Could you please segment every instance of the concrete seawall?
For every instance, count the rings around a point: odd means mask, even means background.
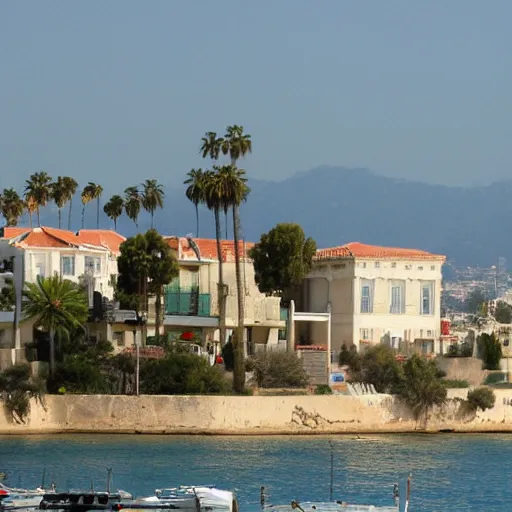
[[[31,434],[88,432],[105,433],[202,434],[219,435],[373,433],[415,432],[424,430],[423,425],[418,424],[404,405],[390,395],[344,396],[183,396],[142,396],[72,395],[60,396],[50,395],[45,398],[45,406],[32,401],[30,415],[25,424],[14,424],[8,413],[0,412],[0,434]],[[462,410],[460,399],[466,396],[467,390],[450,390],[450,399],[446,405],[431,412],[427,426],[428,431],[485,432],[512,432],[512,390],[496,390],[496,406],[489,411],[467,414]]]

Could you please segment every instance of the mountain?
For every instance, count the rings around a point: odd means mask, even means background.
[[[350,241],[359,241],[371,244],[417,248],[443,254],[458,265],[495,265],[499,255],[512,261],[512,238],[507,237],[512,231],[512,182],[503,182],[481,187],[468,188],[440,186],[387,178],[363,169],[320,167],[310,171],[300,173],[280,182],[250,180],[251,194],[241,210],[245,240],[257,241],[261,234],[280,222],[298,222],[308,235],[315,239],[319,247],[337,246]],[[196,226],[194,206],[184,197],[184,190],[167,190],[164,210],[156,212],[155,227],[163,234],[185,235],[190,233],[195,236]],[[215,237],[213,215],[200,207],[200,237]],[[136,232],[135,225],[124,216],[118,222],[118,230],[127,236]],[[86,226],[95,227],[95,203],[88,207]],[[142,216],[138,226],[144,230],[149,227],[149,216]],[[108,227],[112,225],[102,212],[101,227]],[[78,204],[74,222],[79,222]]]

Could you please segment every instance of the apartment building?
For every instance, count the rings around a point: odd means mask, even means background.
[[[440,333],[442,276],[441,269],[446,257],[420,250],[383,247],[354,242],[342,246],[318,250],[314,262],[313,268],[303,286],[300,306],[303,311],[319,312],[331,311],[331,342],[333,351],[339,351],[344,343],[348,347],[354,345],[358,350],[375,343],[386,343],[395,348],[411,349],[417,352],[426,353],[437,351]],[[305,324],[296,329],[296,342],[321,343],[325,334],[318,324]]]
[[[216,240],[179,237],[166,237],[169,245],[176,255],[180,266],[180,275],[166,288],[164,330],[174,337],[180,337],[185,333],[196,336],[207,342],[215,342],[219,340],[218,259]],[[280,297],[268,297],[260,293],[255,282],[253,264],[247,253],[254,244],[240,243],[240,254],[242,254],[242,273],[244,282],[245,324],[245,341],[249,355],[263,346],[277,349],[286,347],[286,339],[287,309],[280,308]],[[226,321],[227,335],[231,334],[238,323],[238,316],[234,242],[229,240],[221,241],[224,281],[227,287]]]

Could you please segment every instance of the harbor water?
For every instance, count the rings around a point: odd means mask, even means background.
[[[255,512],[260,510],[260,487],[265,486],[269,503],[285,503],[291,500],[329,500],[331,473],[331,445],[334,456],[334,498],[346,501],[388,505],[392,503],[392,489],[395,482],[400,484],[402,500],[405,496],[405,481],[412,474],[411,512],[503,512],[511,509],[512,459],[512,435],[395,435],[312,437],[210,437],[106,435],[77,435],[55,436],[0,436],[0,472],[8,473],[6,484],[13,486],[34,487],[41,484],[42,472],[46,468],[46,485],[54,481],[59,489],[75,488],[105,490],[108,468],[112,468],[114,487],[126,490],[138,496],[152,494],[155,488],[189,484],[210,484],[237,491],[241,512]]]

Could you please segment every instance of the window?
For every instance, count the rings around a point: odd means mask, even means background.
[[[420,310],[420,314],[425,315],[431,315],[434,313],[433,302],[434,282],[421,282]]]
[[[506,347],[510,346],[509,345],[509,340],[507,339],[506,338],[503,342],[503,346]]]
[[[380,262],[375,262],[374,266],[376,267],[374,268],[380,268]]]
[[[433,336],[432,330],[427,330],[426,335],[427,333],[427,338],[429,338]]]
[[[62,275],[69,276],[74,276],[75,274],[75,257],[73,256],[62,256],[61,259],[61,269]]]
[[[373,313],[373,281],[365,280],[361,284],[361,296],[360,313]]]
[[[405,265],[405,269],[407,270],[411,270],[411,265]]]
[[[430,268],[431,271],[435,271],[436,270],[436,266],[434,265],[433,264]]]
[[[390,313],[395,314],[405,314],[405,281],[391,281]]]
[[[369,329],[365,328],[361,329],[360,330],[360,335],[362,340],[369,340]]]
[[[423,266],[418,266],[418,270],[421,271],[423,271]]]
[[[366,262],[362,262],[364,263],[361,263],[361,267],[364,268],[366,268]]]
[[[396,268],[396,262],[392,262],[391,264],[391,268]]]
[[[85,256],[84,259],[84,268],[86,272],[89,271],[95,274],[100,274],[101,272],[101,257]]]

